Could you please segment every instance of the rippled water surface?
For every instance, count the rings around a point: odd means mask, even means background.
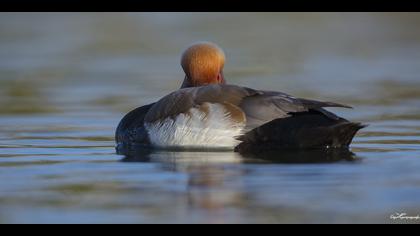
[[[0,223],[308,223],[420,223],[415,220],[391,220],[390,215],[401,211],[414,216],[420,214],[420,33],[418,26],[420,13],[358,13],[264,13],[258,14],[204,13],[0,13]],[[134,108],[154,101],[179,87],[183,76],[179,63],[179,55],[187,45],[197,40],[208,40],[221,44],[227,55],[225,75],[229,82],[261,89],[279,90],[296,96],[340,102],[352,105],[354,109],[331,109],[336,113],[349,119],[370,124],[355,137],[351,148],[352,154],[335,154],[328,160],[318,153],[281,153],[249,157],[227,152],[166,152],[140,153],[132,157],[115,155],[113,136],[116,126],[124,114]]]

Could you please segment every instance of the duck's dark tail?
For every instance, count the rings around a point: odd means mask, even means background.
[[[238,138],[242,142],[237,146],[235,150],[242,153],[251,152],[256,152],[277,149],[300,149],[323,148],[348,148],[357,131],[366,126],[360,123],[351,122],[339,117],[332,117],[323,112],[312,110],[308,112],[295,113],[288,117],[274,120],[252,130]]]

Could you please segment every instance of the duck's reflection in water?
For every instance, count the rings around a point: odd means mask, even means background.
[[[300,150],[292,149],[266,151],[262,151],[253,153],[221,152],[177,151],[163,151],[148,149],[127,149],[123,151],[119,150],[119,154],[126,156],[120,161],[127,162],[158,162],[163,164],[167,164],[171,163],[171,165],[181,164],[203,164],[238,163],[257,163],[300,164],[323,163],[333,163],[343,161],[349,162],[362,160],[347,148],[328,148],[326,149],[304,149]]]
[[[238,153],[230,152],[178,152],[156,151],[143,151],[134,155],[127,156],[121,160],[127,162],[151,162],[158,163],[160,167],[166,171],[180,172],[187,175],[185,190],[186,190],[185,203],[188,211],[195,212],[201,212],[197,215],[207,215],[206,221],[211,220],[209,223],[223,223],[228,221],[226,212],[233,207],[242,202],[245,197],[245,187],[243,184],[244,168],[234,164],[242,162],[242,158]]]
[[[331,149],[327,150],[321,150],[277,151],[254,154],[241,154],[233,152],[179,152],[140,150],[133,151],[121,160],[124,162],[151,162],[158,163],[159,167],[167,171],[179,172],[187,175],[186,198],[186,202],[190,210],[201,211],[205,210],[206,214],[211,214],[211,219],[215,221],[214,223],[221,223],[228,221],[227,217],[235,212],[235,209],[241,209],[243,205],[248,203],[255,193],[247,188],[246,177],[252,171],[254,166],[248,166],[248,164],[293,163],[330,163],[342,161],[346,162],[358,160],[353,153],[348,150],[338,150]]]

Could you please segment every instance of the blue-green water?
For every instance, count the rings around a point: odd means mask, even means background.
[[[416,216],[420,211],[420,34],[418,27],[419,13],[137,13],[0,13],[0,223],[310,223],[419,223],[419,220],[391,220],[389,215],[401,212]],[[229,82],[260,89],[278,90],[302,97],[340,102],[352,105],[354,109],[331,109],[347,119],[370,124],[356,136],[352,145],[353,161],[341,160],[325,163],[287,164],[279,161],[284,155],[250,158],[227,152],[158,152],[143,154],[136,158],[126,158],[115,154],[113,137],[116,126],[124,114],[134,108],[154,101],[179,87],[183,76],[179,61],[180,54],[185,47],[198,40],[214,41],[226,50],[225,76]],[[304,159],[317,159],[316,154],[303,154]]]

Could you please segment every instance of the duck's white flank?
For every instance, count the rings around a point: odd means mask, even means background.
[[[240,143],[235,137],[241,135],[246,123],[237,123],[230,117],[230,113],[226,110],[224,104],[215,104],[205,103],[199,107],[192,108],[186,113],[182,113],[173,118],[169,117],[153,123],[145,123],[145,127],[148,132],[150,141],[153,146],[163,148],[216,148],[231,149]]]

